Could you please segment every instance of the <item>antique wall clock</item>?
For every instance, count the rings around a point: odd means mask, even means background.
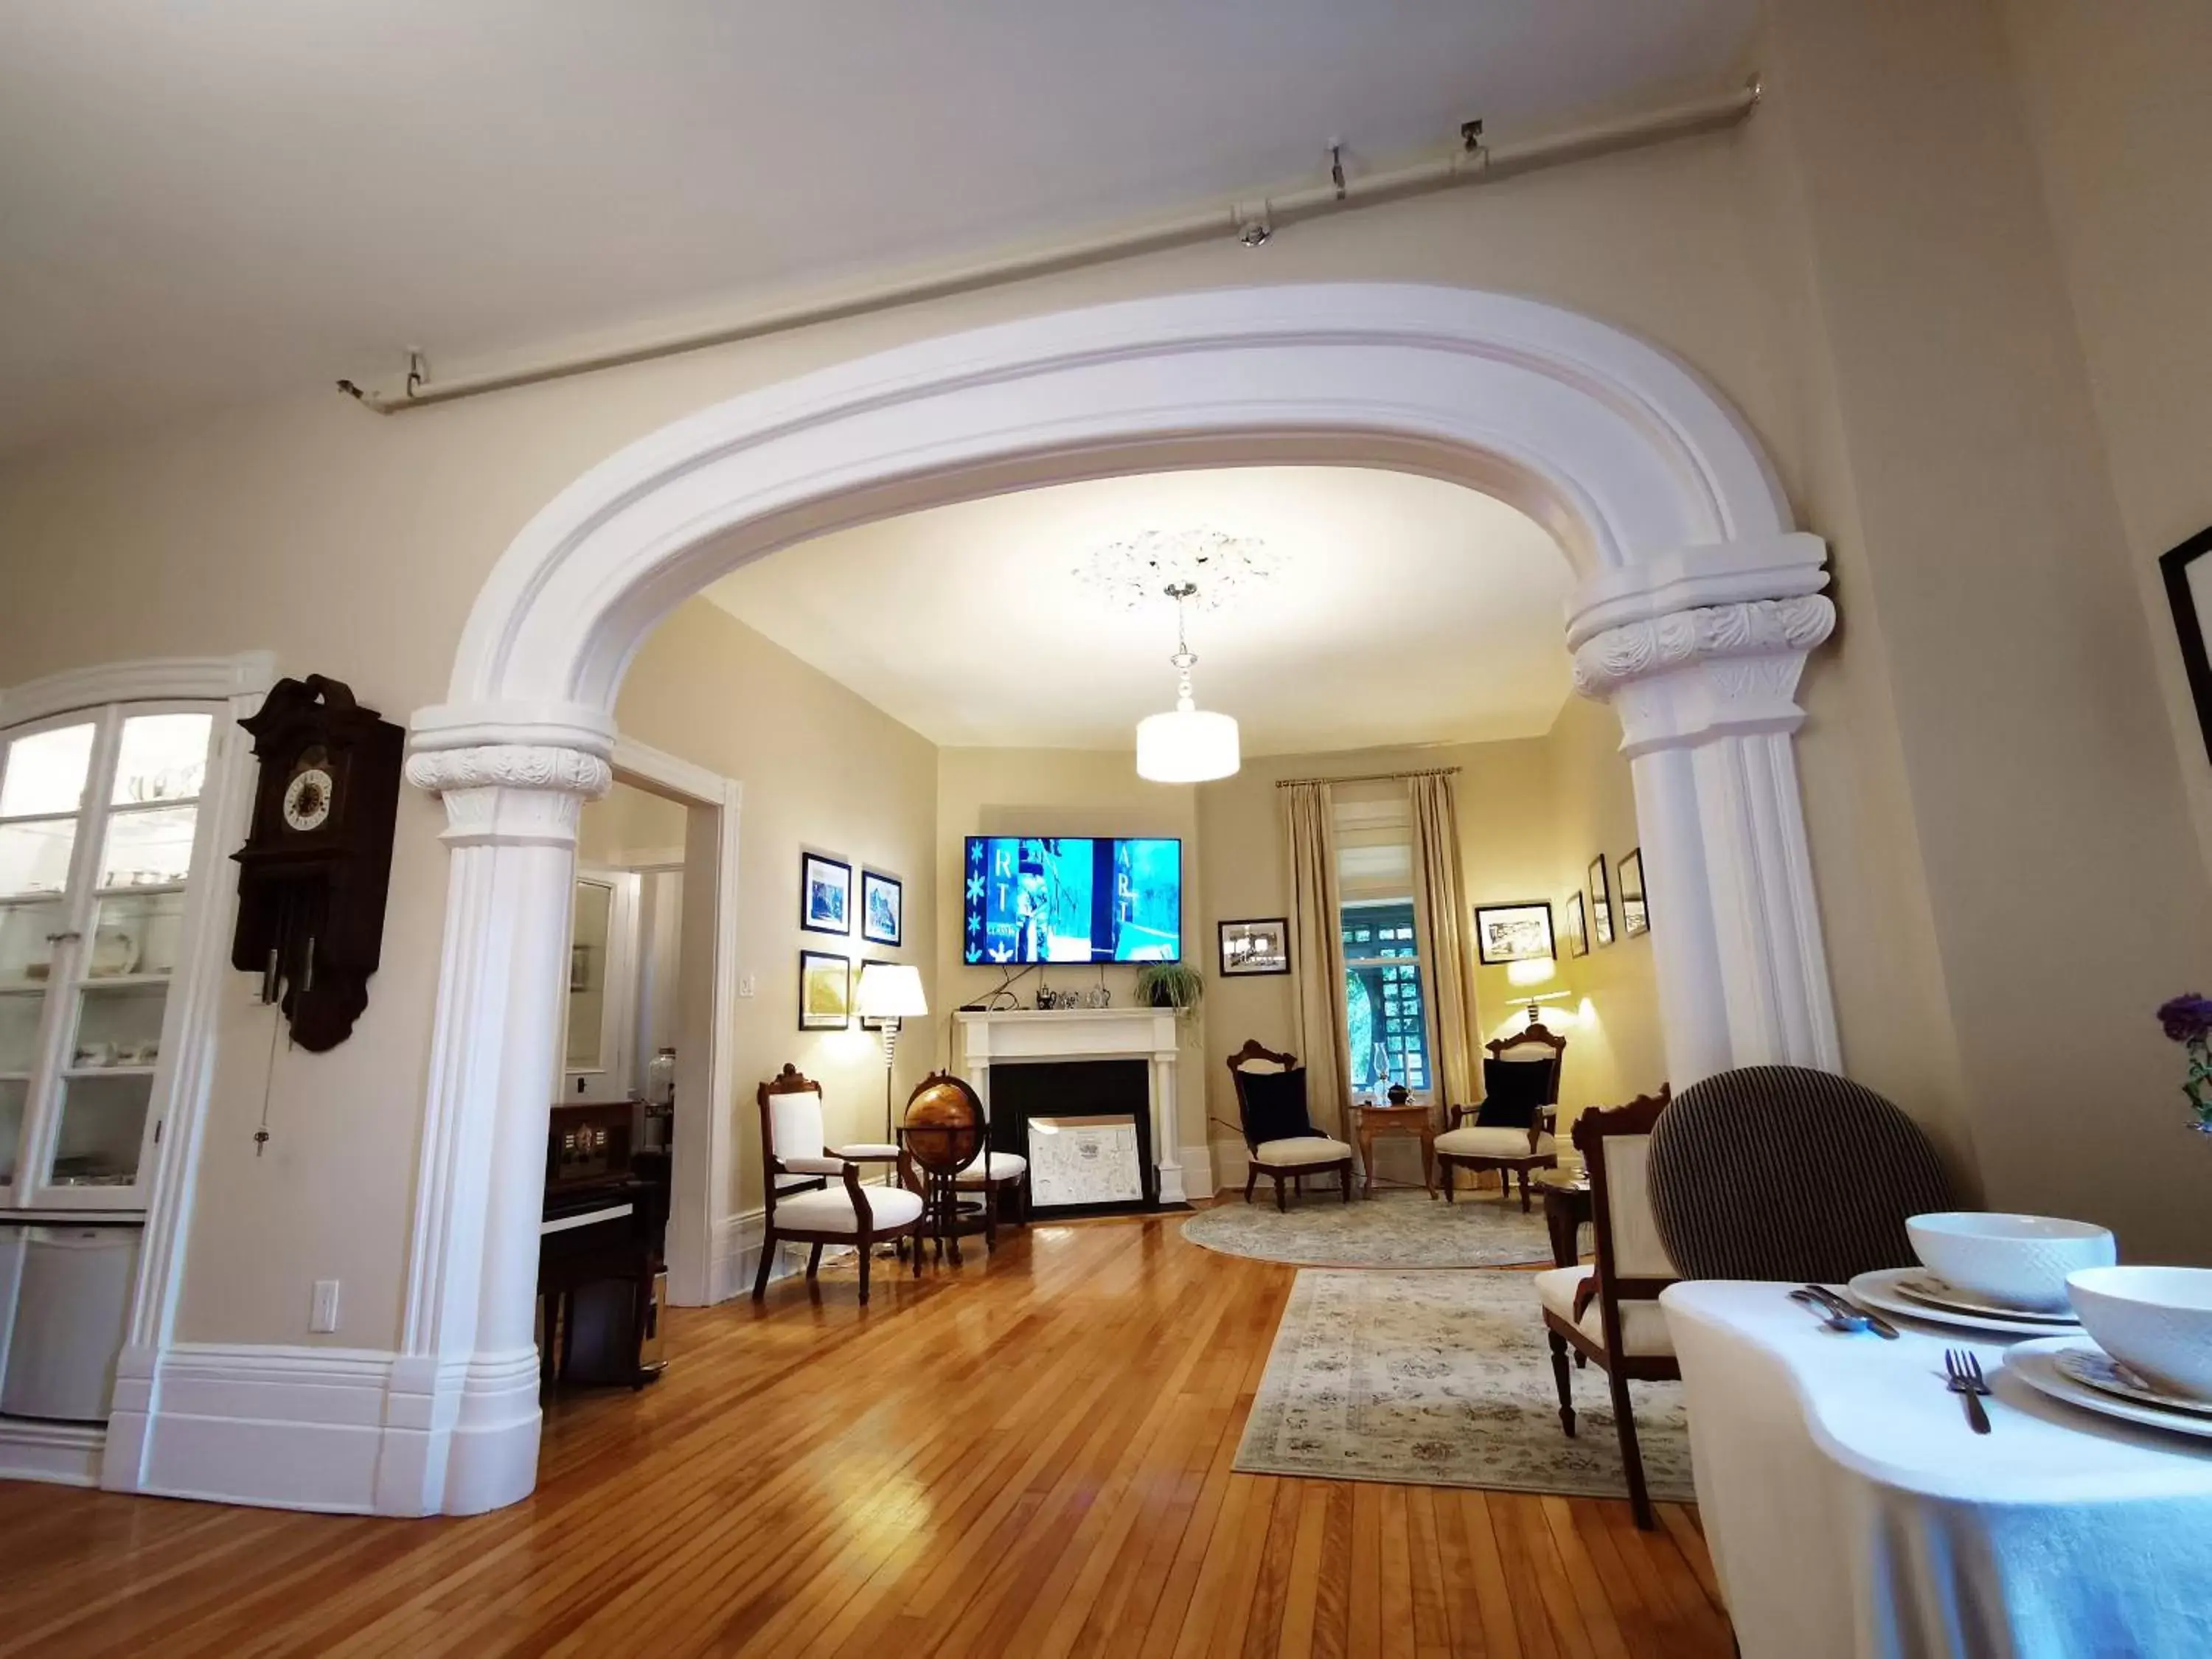
[[[278,1001],[295,1042],[312,1051],[325,1051],[346,1039],[368,1002],[367,981],[379,966],[401,773],[404,732],[357,703],[347,685],[319,675],[279,681],[255,714],[239,722],[252,737],[260,769],[251,830],[246,846],[233,856],[240,866],[239,910],[232,956],[234,967],[263,975],[264,1000]]]

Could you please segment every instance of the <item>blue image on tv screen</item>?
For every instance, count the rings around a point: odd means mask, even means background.
[[[978,836],[967,838],[965,848],[964,959],[968,963],[1092,963],[1180,960],[1180,841],[1171,838],[1109,838]]]

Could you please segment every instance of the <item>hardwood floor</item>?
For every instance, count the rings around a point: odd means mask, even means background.
[[[1043,1226],[918,1280],[884,1273],[868,1310],[856,1307],[850,1267],[773,1285],[767,1303],[674,1313],[669,1374],[651,1390],[567,1399],[549,1412],[540,1489],[526,1504],[480,1518],[410,1522],[307,1516],[0,1483],[0,1655],[564,1655],[656,1654],[1142,1656],[1728,1655],[1731,1644],[1692,1514],[1662,1504],[1661,1531],[1638,1533],[1624,1502],[1232,1474],[1229,1465],[1294,1271],[1184,1245],[1171,1218]]]

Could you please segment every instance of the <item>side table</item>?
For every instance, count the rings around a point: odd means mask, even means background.
[[[1425,1188],[1433,1194],[1435,1125],[1432,1109],[1426,1104],[1410,1103],[1401,1106],[1382,1104],[1354,1106],[1355,1135],[1359,1148],[1364,1172],[1363,1198],[1373,1197],[1373,1145],[1377,1137],[1401,1136],[1418,1138],[1420,1143]]]
[[[1545,1216],[1556,1267],[1565,1267],[1578,1266],[1580,1256],[1578,1237],[1580,1228],[1592,1220],[1593,1203],[1590,1187],[1587,1176],[1553,1170],[1539,1172],[1534,1181],[1543,1197]]]

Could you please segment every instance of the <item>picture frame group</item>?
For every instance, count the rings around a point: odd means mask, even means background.
[[[863,866],[859,870],[858,902],[854,902],[854,866],[849,860],[810,848],[801,848],[799,927],[805,933],[850,939],[856,933],[866,944],[896,948],[903,945],[903,884],[898,876]],[[852,1025],[858,971],[874,957],[856,963],[848,956],[803,947],[799,953],[799,1030],[808,1031],[841,1030]],[[863,1029],[881,1030],[881,1022],[862,1019]]]
[[[1594,858],[1588,867],[1586,886],[1577,890],[1568,900],[1565,931],[1571,956],[1587,956],[1593,947],[1610,946],[1618,939],[1633,939],[1650,932],[1650,913],[1640,845],[1624,856],[1610,871],[1603,853]]]

